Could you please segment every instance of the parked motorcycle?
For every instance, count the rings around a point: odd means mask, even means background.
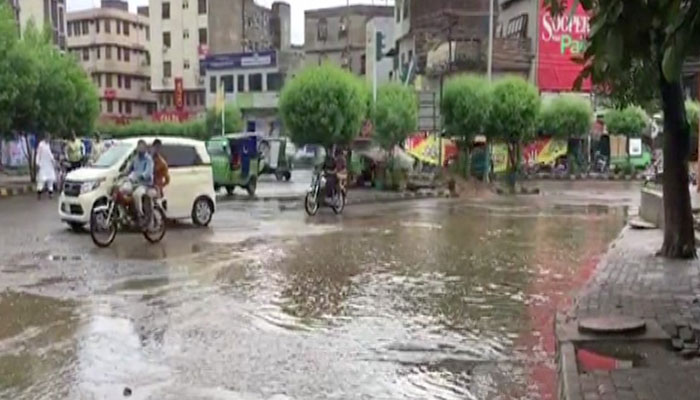
[[[120,190],[124,180],[117,180],[111,191],[111,195],[106,204],[97,205],[92,209],[90,221],[90,232],[93,242],[100,247],[108,247],[114,240],[119,230],[127,229],[140,230],[148,242],[155,243],[160,242],[165,234],[165,224],[166,220],[163,202],[163,198],[154,198],[151,202],[151,209],[147,218],[149,220],[145,228],[140,224],[134,205],[133,196]],[[144,208],[148,207],[145,201]]]
[[[330,197],[326,197],[325,189],[326,185],[326,177],[324,172],[318,170],[313,173],[311,185],[307,192],[305,199],[305,209],[308,215],[312,216],[316,214],[321,206],[325,205],[330,207],[334,212],[336,214],[340,214],[344,210],[347,192],[345,186],[342,182],[339,182],[339,189]]]

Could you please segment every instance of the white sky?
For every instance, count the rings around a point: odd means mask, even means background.
[[[303,44],[304,40],[304,11],[308,9],[325,8],[339,6],[347,4],[347,0],[285,0],[291,6],[292,20],[292,42],[295,44]],[[99,6],[101,0],[67,0],[69,12]],[[349,0],[350,4],[360,4],[393,5],[394,0]],[[136,6],[148,5],[148,0],[128,0],[131,10],[135,12]],[[269,7],[276,0],[254,0],[259,4],[264,5]]]

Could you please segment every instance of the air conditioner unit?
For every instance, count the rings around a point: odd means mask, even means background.
[[[205,81],[205,78],[201,76],[199,76],[197,81],[199,85],[204,85]]]
[[[165,46],[164,45],[162,49],[163,53],[166,53],[169,49],[169,47]]]
[[[162,78],[162,82],[164,85],[168,85],[170,82],[170,78],[168,77],[164,77]]]

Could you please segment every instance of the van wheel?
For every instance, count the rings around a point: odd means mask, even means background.
[[[290,181],[291,177],[291,172],[287,171],[288,172],[285,172],[283,177],[285,181]]]
[[[257,186],[257,181],[256,177],[251,177],[246,187],[247,193],[248,191],[249,196],[253,197],[255,195],[255,191]]]
[[[235,186],[231,185],[229,185],[225,186],[225,187],[227,195],[232,196],[234,192]]]
[[[204,227],[209,225],[213,216],[214,210],[212,201],[206,197],[199,197],[195,202],[193,206],[191,217],[194,224],[198,226]]]

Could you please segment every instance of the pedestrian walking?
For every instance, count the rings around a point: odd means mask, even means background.
[[[55,165],[55,160],[50,145],[50,136],[47,134],[39,144],[37,148],[36,157],[36,164],[38,169],[37,178],[37,198],[40,199],[44,190],[47,190],[49,194],[49,198],[52,198],[56,180]]]

